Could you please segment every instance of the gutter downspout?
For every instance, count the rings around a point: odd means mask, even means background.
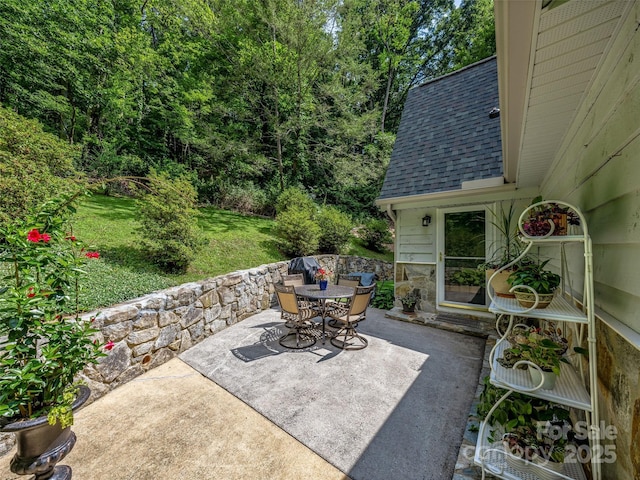
[[[398,239],[397,232],[397,218],[395,212],[392,208],[390,202],[387,206],[386,211],[387,215],[391,218],[394,223],[396,234],[394,240],[394,260],[393,264],[394,286],[394,299],[396,295],[395,284],[395,280],[397,277],[397,271],[396,273],[397,264],[395,260],[395,253],[398,249],[397,240]]]
[[[386,212],[390,218],[391,218],[394,223],[395,224],[397,220],[394,210],[391,208],[391,204],[387,204]]]

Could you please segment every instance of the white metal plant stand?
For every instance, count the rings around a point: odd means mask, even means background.
[[[543,466],[538,466],[512,455],[505,450],[500,442],[491,444],[488,439],[488,420],[501,402],[515,391],[584,411],[589,431],[589,446],[591,469],[593,480],[601,480],[600,456],[602,452],[600,445],[601,432],[598,411],[596,346],[592,254],[592,246],[584,216],[576,207],[565,202],[551,200],[533,204],[522,213],[518,222],[520,238],[527,246],[518,258],[496,271],[489,280],[487,289],[491,300],[490,311],[498,315],[496,327],[501,336],[490,354],[490,383],[507,391],[496,403],[480,426],[474,461],[482,468],[483,479],[486,473],[507,479],[587,479],[578,457],[571,463],[565,460],[563,473],[554,472]],[[584,362],[562,366],[560,375],[553,390],[545,390],[534,384],[527,372],[516,368],[505,368],[496,361],[510,344],[506,339],[519,317],[532,318],[561,323],[565,332],[569,327],[573,332],[572,345],[581,345],[586,335],[588,354],[588,367],[583,367]],[[532,246],[557,246],[560,250],[562,287],[548,308],[536,309],[539,300],[538,293],[527,287],[535,296],[535,304],[529,308],[524,308],[514,299],[495,296],[491,283],[498,273],[512,266],[525,257]],[[554,235],[555,224],[549,219],[550,230],[545,236],[531,236],[526,233],[524,227],[525,222],[536,209],[552,203],[573,212],[581,224],[572,228],[568,235]],[[583,244],[584,252],[584,289],[581,304],[575,297],[570,285],[566,285],[565,279],[569,274],[565,252],[565,244]],[[504,333],[500,331],[501,321],[506,318],[510,321]]]

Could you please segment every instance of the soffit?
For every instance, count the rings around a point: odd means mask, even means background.
[[[581,102],[605,54],[627,4],[627,0],[571,0],[555,7],[553,2],[547,7],[542,9],[537,19],[537,31],[531,43],[533,61],[529,66],[528,86],[525,101],[524,116],[520,133],[520,146],[517,164],[517,186],[522,187],[540,186],[549,170],[562,141]],[[513,61],[507,57],[507,62]]]

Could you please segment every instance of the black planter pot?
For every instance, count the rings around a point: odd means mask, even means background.
[[[59,423],[49,425],[46,415],[35,419],[13,422],[2,427],[1,431],[14,433],[16,437],[17,451],[10,463],[10,468],[13,473],[20,475],[35,475],[34,480],[69,480],[72,476],[71,468],[67,466],[56,466],[72,449],[76,441],[76,437],[69,427],[62,429]],[[90,396],[90,389],[82,384],[79,388],[78,395],[72,406],[74,412],[81,408]]]
[[[405,313],[415,313],[415,309],[416,305],[415,304],[409,305],[404,305],[403,303],[402,312]]]

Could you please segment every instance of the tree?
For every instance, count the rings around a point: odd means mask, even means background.
[[[151,168],[193,178],[201,202],[238,205],[268,214],[278,195],[290,185],[301,185],[318,202],[334,204],[359,216],[377,213],[372,201],[378,196],[408,90],[418,84],[494,53],[492,0],[464,0],[458,9],[451,0],[121,0],[114,2],[87,0],[6,0],[0,3],[0,103],[25,116],[38,119],[45,129],[72,145],[81,144],[83,154],[75,160],[76,168],[95,178],[129,175],[145,176]]]
[[[195,250],[199,245],[199,236],[196,224],[196,191],[186,178],[171,179],[165,174],[157,174],[153,170],[149,176],[150,183],[146,192],[139,203],[141,243],[148,258],[169,273],[184,273],[193,259]]]
[[[493,0],[463,0],[459,8],[455,11],[451,23],[456,27],[453,36],[453,48],[452,69],[455,70],[495,54],[496,50],[494,17],[493,12]]]

